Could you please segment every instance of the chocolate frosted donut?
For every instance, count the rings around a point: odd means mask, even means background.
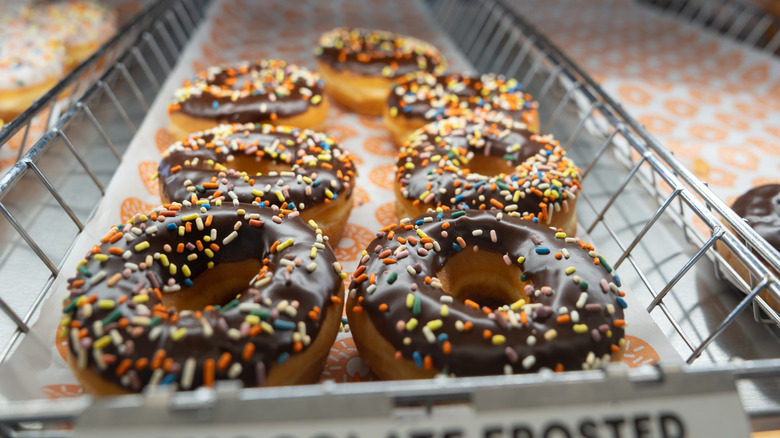
[[[150,215],[137,215],[126,224],[113,227],[78,266],[77,275],[68,280],[70,294],[65,300],[60,336],[68,339],[69,364],[88,392],[99,395],[138,392],[148,385],[173,384],[184,390],[213,385],[215,380],[239,379],[247,386],[276,385],[316,381],[338,330],[341,314],[341,268],[320,232],[293,214],[280,213],[277,209],[213,204],[193,205],[188,202],[158,207]]]
[[[391,90],[382,115],[384,122],[397,144],[401,145],[412,132],[430,122],[467,113],[496,111],[501,112],[525,124],[527,129],[535,133],[539,131],[538,106],[530,94],[524,92],[521,85],[516,79],[490,73],[479,76],[464,74],[453,74],[442,76],[425,73],[424,74],[408,75],[398,80]]]
[[[620,357],[624,344],[623,293],[608,264],[590,245],[535,223],[494,212],[469,210],[457,212],[432,212],[384,229],[368,247],[350,281],[347,311],[354,338],[361,355],[376,373],[386,379],[425,378],[441,373],[463,376],[532,372],[545,368],[556,370],[592,369]]]
[[[385,31],[343,27],[332,30],[323,34],[315,51],[318,61],[318,69],[327,83],[326,91],[338,102],[352,110],[367,115],[381,115],[385,100],[393,80],[409,73],[422,72],[443,73],[447,63],[436,47],[418,39]]]
[[[480,115],[468,114],[431,123],[411,135],[399,153],[396,163],[396,211],[398,217],[414,217],[432,208],[444,207],[448,209],[496,209],[563,230],[570,235],[576,234],[576,195],[579,189],[579,170],[551,135],[543,136],[531,133],[524,125],[500,113],[488,113]]]
[[[181,137],[193,132],[207,129],[222,123],[245,123],[254,122],[298,126],[303,128],[318,129],[323,125],[327,112],[327,101],[323,99],[323,82],[317,74],[281,60],[261,60],[256,62],[243,61],[234,65],[213,67],[198,73],[196,79],[187,83],[175,92],[173,101],[168,108],[174,135]]]
[[[752,188],[735,200],[731,208],[751,227],[774,248],[780,251],[780,184],[768,184]],[[718,250],[743,279],[747,284],[751,284],[750,273],[734,255],[724,245],[718,245]],[[770,292],[765,289],[758,294],[775,310],[780,312],[780,304]],[[776,271],[776,275],[780,276]]]
[[[162,202],[187,200],[192,202],[222,200],[234,203],[253,203],[264,206],[276,205],[289,210],[299,210],[306,221],[314,219],[335,247],[340,237],[353,203],[352,195],[356,173],[351,154],[341,149],[332,136],[299,128],[248,123],[244,124],[223,125],[193,135],[175,143],[164,153],[158,169]]]

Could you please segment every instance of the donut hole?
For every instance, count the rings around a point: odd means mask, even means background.
[[[287,163],[267,157],[259,158],[255,156],[245,155],[236,155],[232,161],[221,163],[225,166],[240,172],[245,172],[250,175],[265,174],[272,172],[281,172],[290,171],[295,163]]]
[[[260,270],[262,266],[260,260],[249,259],[238,262],[229,262],[217,263],[214,268],[203,271],[196,277],[192,277],[193,287],[183,287],[180,291],[162,294],[162,305],[174,307],[178,310],[201,310],[207,306],[225,305],[250,287],[249,283]]]
[[[492,309],[511,304],[525,297],[523,291],[524,283],[521,279],[522,272],[513,262],[510,266],[504,262],[503,254],[495,252],[481,250],[474,254],[472,245],[450,257],[436,275],[442,284],[443,290],[459,301],[464,302],[469,299],[481,307],[488,307]]]
[[[502,173],[507,174],[512,174],[515,170],[515,166],[509,161],[497,156],[488,156],[481,154],[475,154],[463,168],[467,167],[471,173],[476,173],[490,176]]]

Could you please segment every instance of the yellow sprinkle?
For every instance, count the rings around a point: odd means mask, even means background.
[[[170,276],[171,275],[175,275],[177,271],[177,268],[175,264],[170,264],[169,269]]]
[[[290,246],[294,243],[294,239],[290,238],[291,239],[288,239],[284,242],[279,244],[276,249],[277,251],[278,252],[283,250]]]
[[[544,337],[547,341],[551,341],[557,337],[557,332],[555,329],[551,329],[544,333]]]
[[[179,226],[178,229],[178,235],[180,236],[184,236],[186,232],[186,230],[184,226]]]
[[[312,247],[310,253],[310,257],[311,259],[315,259],[317,255],[317,249],[316,247]]]
[[[569,275],[575,272],[576,272],[576,267],[572,266],[567,268],[566,267],[565,272],[568,276]]]
[[[411,318],[406,324],[406,329],[407,331],[411,331],[415,329],[416,328],[418,324],[418,320],[415,318]]]
[[[209,261],[207,264],[208,269],[212,269],[215,265],[213,261]]]
[[[149,248],[150,245],[148,241],[144,241],[134,246],[134,250],[137,252],[140,252],[148,248]]]
[[[325,189],[324,193],[329,199],[333,199],[334,195],[332,191],[328,189]]]
[[[205,247],[204,252],[209,258],[213,258],[214,254],[212,250],[208,248],[206,248]]]
[[[187,329],[183,327],[181,327],[174,332],[171,338],[174,341],[178,341],[182,339],[185,335],[187,333]]]
[[[430,193],[430,191],[425,191],[419,198],[420,200],[424,200]]]
[[[574,332],[580,334],[586,333],[588,330],[588,329],[587,325],[583,324],[574,324],[573,327]]]
[[[93,255],[93,259],[99,261],[99,262],[103,262],[108,261],[109,258],[107,254],[101,254],[103,253],[99,254],[95,254]]]
[[[115,306],[115,302],[112,300],[99,300],[97,303],[97,307],[100,309],[106,310],[113,309]]]
[[[440,309],[440,315],[443,317],[447,317],[449,314],[449,309],[447,305],[445,304],[446,305],[442,305]]]
[[[275,193],[275,194],[280,202],[284,202],[285,200],[285,198],[281,191],[277,190]]]
[[[491,340],[494,346],[495,345],[500,345],[506,342],[506,339],[504,335],[494,335]]]
[[[256,197],[260,197],[264,196],[264,192],[261,191],[256,189],[253,189],[252,191],[252,195]]]
[[[317,223],[313,220],[309,220],[308,223],[313,229],[318,229],[319,227]]]
[[[198,218],[198,214],[196,213],[194,213],[189,215],[183,216],[181,218],[182,221],[185,222],[194,220]]]
[[[311,184],[313,181],[310,177],[306,176],[303,176],[302,179],[306,184]]]
[[[246,315],[245,320],[245,321],[252,325],[254,325],[259,324],[261,320],[259,316],[250,314],[251,315]]]
[[[160,257],[160,261],[163,267],[168,267],[170,262],[165,254],[161,254]]]
[[[410,293],[406,295],[406,304],[407,308],[411,308],[413,307],[414,299],[414,295]]]
[[[190,277],[191,275],[191,271],[189,267],[186,264],[182,266],[182,272],[186,277]]]
[[[511,304],[510,309],[513,310],[518,310],[523,307],[526,303],[524,299],[520,299],[515,302]]]
[[[108,346],[111,342],[111,337],[110,335],[106,335],[102,337],[93,342],[92,347],[95,349],[102,349]]]
[[[417,235],[421,238],[426,238],[428,237],[426,233],[422,231],[423,230],[418,228],[416,231]]]
[[[261,321],[260,323],[260,327],[261,327],[263,332],[270,333],[274,333],[274,331],[273,327],[269,323],[265,321]]]
[[[315,105],[321,102],[322,98],[322,96],[320,95],[315,95],[310,99],[311,103]]]
[[[525,261],[525,257],[521,256],[519,257],[518,257],[517,261],[520,265],[521,264]]]
[[[514,193],[513,198],[513,202],[515,202],[515,203],[519,201],[521,194],[520,190],[516,190]]]
[[[396,117],[398,114],[398,108],[396,107],[391,107],[390,111],[390,115],[393,117]]]
[[[562,232],[557,232],[555,235],[556,238],[561,239],[565,239],[567,237],[566,233]]]
[[[134,302],[139,303],[144,303],[148,301],[149,300],[149,296],[145,294],[140,294],[142,295],[137,295],[132,298]]]
[[[441,320],[437,319],[438,320],[433,320],[429,321],[426,325],[431,331],[434,331],[439,329],[443,326],[443,322]]]
[[[408,162],[404,164],[405,169],[406,169],[410,170],[415,168],[415,166],[412,162]]]

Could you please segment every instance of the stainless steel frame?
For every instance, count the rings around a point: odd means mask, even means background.
[[[616,375],[609,372],[570,373],[544,377],[560,391],[581,394],[579,383],[615,379],[629,381],[643,380],[650,371],[656,381],[672,380],[679,383],[666,388],[670,394],[692,393],[703,383],[697,376],[737,378],[742,402],[757,429],[780,428],[780,356],[778,328],[780,317],[757,295],[764,289],[780,301],[780,285],[773,271],[780,271],[780,256],[586,74],[517,11],[519,4],[504,0],[425,0],[445,32],[479,70],[498,72],[517,77],[540,102],[544,131],[553,132],[584,170],[578,213],[580,225],[614,264],[621,277],[669,338],[688,366],[639,371]],[[0,288],[0,305],[15,325],[12,335],[0,337],[9,341],[0,358],[4,359],[27,330],[32,315],[44,299],[70,243],[80,231],[95,205],[73,209],[68,194],[44,171],[46,158],[66,153],[74,163],[75,173],[92,188],[79,190],[78,200],[87,195],[99,200],[115,166],[95,166],[89,158],[99,153],[118,161],[150,101],[203,13],[204,1],[174,0],[164,3],[171,7],[150,24],[111,68],[57,122],[0,181],[0,211],[16,234],[0,248],[0,271],[20,258],[42,264],[46,280],[32,286],[41,291],[21,313],[7,303],[11,295]],[[394,404],[400,393],[414,394],[420,405],[440,403],[446,394],[455,393],[469,403],[500,386],[521,390],[531,384],[528,377],[516,376],[510,379],[459,379],[453,383],[430,382],[358,385],[335,389],[327,384],[295,388],[240,390],[227,384],[218,390],[162,396],[151,394],[114,401],[34,401],[13,403],[5,414],[0,408],[0,435],[18,436],[41,428],[51,434],[51,425],[86,418],[98,411],[117,419],[134,409],[159,409],[160,421],[174,421],[181,406],[203,406],[216,419],[221,418],[216,400],[237,398],[260,405],[268,397],[282,400],[327,399],[343,409],[359,406],[363,396]],[[56,244],[29,233],[19,216],[32,217],[36,214],[19,207],[15,195],[29,178],[43,187],[37,189],[74,229]],[[734,253],[750,274],[750,282],[743,280],[715,249],[717,244]],[[130,87],[116,87],[117,81],[127,81]]]

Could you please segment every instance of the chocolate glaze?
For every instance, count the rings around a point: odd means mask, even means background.
[[[189,137],[172,145],[163,155],[158,170],[162,193],[169,199],[179,201],[195,196],[202,199],[212,199],[215,192],[220,192],[223,198],[245,203],[258,203],[302,210],[321,204],[327,199],[335,199],[341,196],[351,197],[355,172],[351,154],[341,149],[332,136],[308,130],[283,126],[252,124],[236,124],[221,126]],[[272,172],[261,175],[248,174],[240,169],[231,169],[233,159],[240,156],[251,157],[258,161],[289,165],[289,172]],[[180,165],[182,170],[173,171]]]
[[[385,31],[351,28],[338,28],[323,34],[315,53],[320,61],[339,72],[348,71],[362,75],[394,78],[415,72],[422,71],[442,73],[446,64],[443,57],[435,47],[418,39]]]
[[[619,284],[602,261],[597,266],[593,259],[599,256],[575,239],[558,238],[549,228],[524,220],[490,212],[469,210],[452,214],[431,212],[412,220],[413,227],[398,226],[383,233],[369,245],[356,273],[376,273],[375,289],[369,294],[370,281],[352,279],[350,286],[350,304],[362,298],[362,308],[386,339],[407,359],[416,360],[421,367],[425,357],[430,357],[434,368],[460,376],[503,374],[510,367],[512,373],[533,372],[543,368],[574,370],[596,368],[623,346],[623,299],[616,294]],[[512,264],[522,271],[531,287],[526,287],[525,300],[532,304],[510,310],[512,303],[492,309],[491,316],[456,300],[448,304],[448,316],[442,316],[442,299],[449,294],[436,285],[435,278],[426,285],[425,276],[435,276],[453,255],[462,250],[457,237],[464,239],[466,249],[475,244],[479,250],[507,254]],[[436,342],[429,342],[422,329],[432,321],[441,321],[441,327],[432,329]],[[406,305],[409,293],[420,303],[418,312]],[[413,318],[418,322],[414,329],[399,329],[399,321],[406,323]],[[526,312],[527,323],[514,326],[512,320],[520,321],[520,311]],[[399,238],[406,238],[406,252],[399,251]],[[443,352],[444,340],[451,344],[450,355]],[[558,260],[554,254],[567,251],[569,255]],[[422,236],[429,236],[434,241],[424,245]],[[577,271],[569,275],[564,270],[575,266]],[[397,259],[397,263],[385,264],[385,258]],[[505,342],[496,342],[496,335],[504,336]],[[462,325],[474,324],[470,330],[462,329]],[[450,223],[449,227],[443,234],[443,223]],[[495,231],[496,242],[492,242],[491,231]],[[387,311],[380,310],[381,304],[387,304]],[[540,291],[552,288],[548,295]],[[415,267],[413,276],[408,267]]]
[[[232,358],[224,369],[216,368],[215,379],[238,378],[248,387],[262,384],[265,373],[258,366],[269,369],[295,352],[293,344],[305,325],[305,335],[316,338],[331,298],[338,295],[342,282],[333,265],[336,261],[331,249],[314,230],[294,213],[284,217],[275,209],[244,205],[239,209],[231,205],[202,207],[185,205],[178,211],[158,207],[148,218],[137,215],[131,224],[112,228],[123,234],[118,240],[101,244],[98,256],[89,253],[79,267],[77,276],[69,280],[70,296],[64,301],[63,333],[68,337],[70,353],[76,358],[84,356],[81,363],[105,379],[136,393],[151,382],[177,383],[180,388],[191,389],[204,384],[204,362],[209,359],[217,361],[227,352]],[[191,281],[195,284],[210,262],[216,264],[242,261],[249,259],[268,260],[267,284],[257,283],[251,278],[246,279],[247,288],[237,300],[199,312],[182,311],[162,305],[155,288],[163,295],[176,288],[187,289]],[[160,349],[173,361],[162,367],[153,360]],[[297,313],[285,311],[283,302],[297,303]],[[192,365],[192,382],[188,385],[182,377]],[[252,334],[251,328],[263,320],[262,333]],[[246,360],[242,357],[249,343],[255,350]],[[313,321],[310,311],[316,307],[322,310]],[[275,249],[288,239],[295,241],[281,250]],[[108,284],[118,272],[121,278],[112,287]],[[229,242],[225,241],[235,229],[238,237]],[[313,247],[317,248],[314,260],[310,255]],[[317,268],[310,272],[308,266],[314,262]],[[107,261],[98,260],[99,255],[107,255]],[[206,245],[204,251],[197,248],[199,243]],[[87,332],[81,337],[78,326]],[[178,267],[172,275],[170,265]],[[188,222],[192,231],[185,231]]]
[[[780,184],[769,184],[750,189],[749,191],[739,197],[731,207],[737,214],[745,219],[749,225],[771,245],[780,251]]]
[[[174,101],[169,107],[169,112],[180,112],[192,117],[213,120],[217,123],[241,123],[274,121],[277,117],[288,117],[304,113],[312,106],[322,104],[323,83],[317,74],[300,67],[277,60],[262,60],[256,63],[244,62],[229,66],[212,67],[203,72],[199,72],[196,79],[190,84],[176,91]]]
[[[387,103],[392,117],[419,118],[431,121],[475,111],[500,111],[519,121],[537,119],[537,104],[529,94],[524,92],[520,83],[514,79],[507,79],[500,75],[489,73],[480,76],[456,73],[444,76],[429,74],[409,75],[396,81],[388,97]]]
[[[533,134],[525,129],[525,125],[500,113],[487,113],[480,116],[470,114],[434,122],[415,132],[398,155],[396,180],[403,197],[410,200],[420,200],[423,206],[434,208],[444,206],[457,209],[480,208],[501,208],[529,218],[537,217],[547,224],[561,208],[574,208],[579,187],[579,170],[552,137]],[[469,172],[469,161],[477,155],[503,158],[516,169],[512,174],[482,175]]]

